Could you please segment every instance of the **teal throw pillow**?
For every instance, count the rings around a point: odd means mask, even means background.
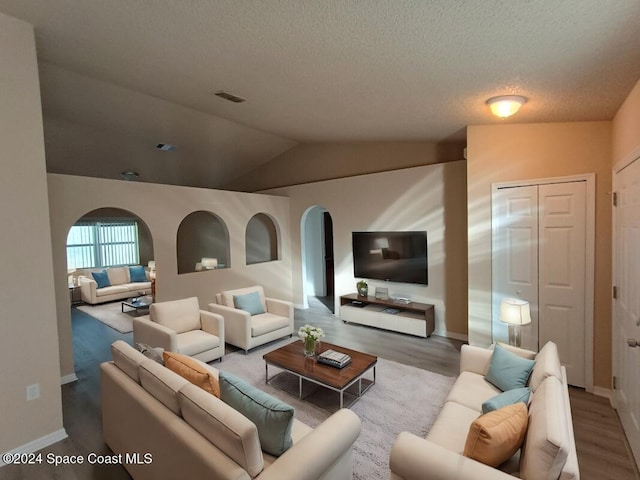
[[[92,275],[97,284],[97,288],[102,288],[106,287],[111,286],[108,275],[105,269],[100,272],[92,272]]]
[[[485,379],[503,391],[513,390],[513,389],[525,387],[527,383],[536,360],[531,360],[523,358],[498,345],[496,345],[491,361],[489,370],[486,375]]]
[[[241,295],[233,295],[235,308],[247,311],[251,315],[255,315],[265,313],[260,296],[259,291],[253,292]]]
[[[130,280],[132,282],[146,282],[148,281],[146,277],[145,268],[142,266],[131,266],[130,268],[129,266]]]
[[[279,456],[292,446],[292,438],[291,434],[294,415],[294,408],[274,397],[248,384],[242,380],[228,373],[219,371],[220,399],[253,422],[257,428],[262,450],[274,456]]]
[[[521,402],[527,404],[531,393],[531,388],[525,387],[506,391],[491,398],[482,404],[482,413],[485,414],[509,405]]]

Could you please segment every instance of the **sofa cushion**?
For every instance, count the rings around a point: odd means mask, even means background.
[[[532,389],[528,387],[524,387],[506,391],[489,399],[482,404],[482,413],[485,414],[503,407],[520,402],[528,403]]]
[[[567,415],[562,392],[563,386],[558,378],[550,376],[542,382],[532,396],[529,411],[529,427],[524,441],[520,464],[522,477],[530,480],[557,479],[567,459],[570,446],[569,428],[573,428]]]
[[[274,456],[279,456],[292,446],[291,432],[294,413],[294,408],[267,393],[248,384],[242,380],[230,374],[221,371],[219,375],[220,389],[220,399],[244,415],[256,425],[262,450]]]
[[[313,429],[307,425],[294,418],[292,426],[292,441],[294,445],[307,435],[313,431]],[[265,470],[279,458],[264,452],[263,452],[263,458],[265,465]]]
[[[235,308],[246,311],[251,315],[256,315],[265,313],[265,309],[262,302],[258,291],[254,291],[241,295],[235,295],[233,296]]]
[[[106,270],[111,285],[119,285],[129,283],[129,271],[128,267],[111,267]]]
[[[96,297],[104,297],[112,295],[119,295],[124,293],[126,297],[129,291],[125,285],[111,285],[113,286],[108,286],[96,289]]]
[[[238,289],[225,291],[221,292],[220,297],[222,300],[222,304],[230,307],[235,308],[234,297],[236,295],[242,295],[256,291],[257,291],[260,297],[264,312],[267,311],[265,298],[264,291],[262,286],[252,286],[250,287],[242,288]]]
[[[527,408],[524,403],[520,402],[493,411],[479,417],[472,424],[467,435],[463,455],[493,467],[497,467],[512,457],[521,446],[525,436],[528,421]]]
[[[146,344],[142,343],[136,343],[134,347],[146,357],[151,359],[162,365],[164,364],[164,362],[162,354],[164,350],[162,347],[152,347]]]
[[[202,330],[194,330],[178,334],[177,342],[178,352],[187,355],[192,356],[211,350],[220,346],[220,339],[216,336],[208,333]]]
[[[129,282],[124,283],[139,282],[144,282],[148,281],[146,275],[145,268],[142,266],[129,266]]]
[[[138,369],[139,365],[148,359],[140,352],[122,340],[116,340],[111,346],[112,359],[117,367],[124,372],[137,383],[140,383],[140,379]]]
[[[482,403],[500,393],[501,390],[487,381],[483,376],[472,372],[463,371],[459,375],[454,384],[445,401],[448,402],[455,402],[473,410],[479,415],[481,411],[481,407]]]
[[[178,393],[178,399],[184,420],[208,440],[243,468],[252,478],[258,475],[263,468],[264,464],[258,432],[255,424],[239,412],[216,397],[191,384],[186,384]]]
[[[528,360],[517,355],[498,345],[497,344],[492,356],[490,366],[485,379],[502,390],[505,391],[526,386],[535,362],[534,360]]]
[[[478,410],[474,410],[454,402],[446,402],[437,417],[426,438],[428,440],[446,449],[459,454],[463,454],[466,439],[471,424],[478,418],[479,414]]]
[[[197,330],[201,329],[199,304],[197,296],[183,299],[171,301],[155,303],[150,306],[150,319],[175,331],[181,333],[192,330]]]
[[[257,337],[279,329],[288,327],[290,323],[288,318],[268,313],[261,314],[252,316],[250,321],[251,325],[251,337]]]
[[[188,383],[188,380],[166,368],[151,359],[146,359],[139,367],[140,382],[143,388],[155,398],[177,415],[181,415],[180,407],[178,402],[177,393],[184,385]]]
[[[535,358],[536,362],[532,371],[529,384],[534,392],[547,377],[553,376],[562,381],[561,365],[557,348],[557,346],[553,341],[548,341],[538,353]]]
[[[219,398],[220,392],[219,382],[209,370],[203,367],[193,359],[187,356],[177,353],[163,351],[164,366],[176,373],[198,387]]]
[[[499,345],[503,348],[525,359],[534,360],[536,356],[536,352],[529,350],[510,345],[508,343],[498,342],[497,341],[497,345]],[[492,344],[491,349],[495,349],[496,344]]]
[[[111,284],[109,277],[106,270],[103,270],[99,272],[91,272],[91,274],[93,278],[96,282],[97,284],[97,288],[100,288],[109,287]]]

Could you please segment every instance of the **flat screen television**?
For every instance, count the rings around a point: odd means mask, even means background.
[[[427,250],[427,231],[398,231],[382,232],[352,232],[353,261],[354,265],[354,276],[367,279],[375,279],[401,283],[408,283],[428,285]]]

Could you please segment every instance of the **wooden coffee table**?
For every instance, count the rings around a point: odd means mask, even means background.
[[[302,399],[302,390],[303,380],[308,381],[340,393],[340,408],[344,407],[344,394],[347,389],[357,383],[357,393],[354,400],[348,406],[352,405],[370,388],[375,384],[377,357],[329,343],[322,342],[318,353],[330,349],[351,355],[351,363],[341,369],[317,362],[314,357],[304,357],[304,346],[302,341],[296,341],[263,355],[265,366],[265,379],[267,384],[280,373],[269,378],[269,366],[275,366],[298,377],[299,398]],[[363,389],[363,375],[371,370],[373,375],[373,381],[368,380]]]

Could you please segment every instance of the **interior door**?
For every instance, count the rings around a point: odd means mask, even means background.
[[[615,404],[636,462],[640,463],[640,383],[638,379],[637,368],[640,363],[640,347],[636,347],[636,341],[640,342],[640,164],[640,158],[615,175],[615,189],[617,193],[617,206],[614,211],[615,221],[615,284],[617,288],[617,298],[614,302],[615,328],[613,334],[614,370],[617,380],[614,392]]]
[[[532,323],[521,328],[522,348],[537,350],[538,344],[538,317],[537,313],[538,297],[538,187],[534,186],[510,187],[501,189],[493,196],[494,220],[496,224],[494,228],[493,267],[493,318],[492,322],[493,332],[493,340],[508,343],[508,327],[499,319],[500,305],[503,298],[516,298],[528,301],[530,304]]]
[[[569,384],[581,387],[585,387],[585,333],[584,328],[585,306],[586,252],[586,181],[539,185],[539,273],[538,338],[540,347],[550,340],[557,344],[561,362],[566,367]]]

